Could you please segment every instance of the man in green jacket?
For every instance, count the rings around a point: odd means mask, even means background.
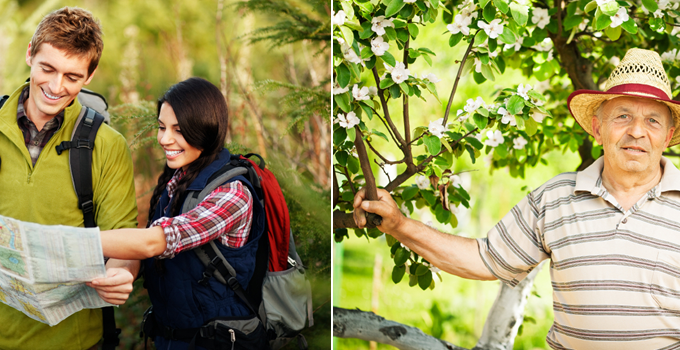
[[[54,148],[63,141],[69,141],[82,107],[76,97],[83,86],[89,84],[95,73],[103,48],[100,24],[87,10],[66,7],[49,14],[40,23],[28,47],[25,60],[30,68],[30,81],[13,92],[0,111],[0,214],[24,221],[53,225],[83,226],[83,215],[78,206],[69,168],[68,151],[59,156]],[[123,136],[104,123],[98,131],[93,151],[92,176],[96,224],[103,230],[136,227],[137,213],[131,155]],[[102,336],[102,310],[85,309],[72,315],[53,327],[36,321],[0,302],[0,349],[94,349]],[[126,261],[110,259],[107,263],[107,276],[91,285],[106,302],[123,305],[132,289],[132,283],[139,270],[139,261]]]

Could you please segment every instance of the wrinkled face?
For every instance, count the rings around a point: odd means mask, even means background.
[[[675,129],[670,111],[665,104],[648,99],[628,97],[620,97],[607,101],[601,111],[600,118],[592,117],[593,133],[597,142],[603,146],[604,152],[605,169],[612,171],[612,175],[621,174],[636,174],[642,178],[659,170],[662,152],[667,148]]]
[[[173,109],[166,101],[161,106],[158,120],[159,124],[157,138],[158,142],[164,148],[168,166],[173,169],[177,169],[181,168],[185,171],[187,165],[198,159],[202,151],[194,147],[187,143],[182,134]]]
[[[94,74],[88,76],[88,69],[90,61],[86,57],[70,56],[65,51],[54,48],[50,43],[42,43],[34,57],[30,57],[30,43],[26,55],[26,62],[30,67],[30,87],[29,97],[26,103],[26,113],[31,120],[35,121],[40,120],[47,121],[51,119],[68,106],[76,97],[83,86],[89,84]]]

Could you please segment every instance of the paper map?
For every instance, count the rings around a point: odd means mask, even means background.
[[[104,277],[106,273],[98,228],[81,228],[66,226],[49,226],[19,221],[0,215],[0,301],[43,323],[53,326],[72,314],[85,308],[99,308],[112,305],[102,300],[94,289],[83,284],[95,278]]]

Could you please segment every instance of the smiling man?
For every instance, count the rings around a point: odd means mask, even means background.
[[[76,98],[82,87],[90,83],[94,75],[103,50],[102,33],[99,24],[87,10],[66,7],[49,14],[39,24],[28,46],[25,59],[30,69],[30,81],[14,91],[0,110],[0,214],[21,220],[49,225],[84,226],[84,220],[72,182],[68,152],[59,155],[54,147],[65,141],[70,141],[77,119],[86,112]],[[131,156],[124,137],[104,123],[97,132],[92,155],[92,179],[95,223],[103,230],[136,227],[137,213]],[[89,349],[95,347],[102,336],[102,310],[85,309],[72,315],[54,327],[39,322],[0,302],[0,349]],[[132,289],[132,283],[139,269],[139,261],[110,260],[106,263],[107,275],[96,288],[103,300],[116,304],[124,303]]]
[[[553,291],[554,323],[547,336],[547,343],[554,349],[680,349],[680,171],[661,154],[668,146],[680,143],[680,133],[676,132],[680,116],[680,104],[672,100],[670,84],[658,54],[647,50],[631,49],[610,76],[603,91],[577,90],[569,96],[568,105],[575,120],[604,147],[604,155],[582,172],[560,174],[530,193],[483,238],[476,240],[443,233],[403,216],[388,192],[378,189],[379,201],[366,201],[363,189],[354,197],[355,220],[360,228],[366,224],[365,211],[383,216],[380,230],[389,234],[442,270],[461,277],[482,280],[498,279],[514,287],[543,260],[549,259]]]

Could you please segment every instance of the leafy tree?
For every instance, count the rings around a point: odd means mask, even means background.
[[[670,78],[680,74],[677,48],[680,31],[678,1],[552,0],[335,0],[333,4],[332,24],[335,43],[333,50],[334,152],[333,227],[336,242],[349,237],[348,229],[354,228],[358,236],[376,238],[382,235],[375,227],[381,218],[370,217],[368,230],[357,230],[351,215],[353,194],[362,186],[366,186],[368,199],[376,199],[375,187],[387,189],[407,216],[417,208],[431,211],[439,222],[455,228],[457,224],[455,208],[460,205],[468,207],[471,197],[450,169],[458,157],[469,157],[473,163],[486,154],[491,158],[491,169],[507,168],[513,177],[522,177],[540,162],[546,162],[542,155],[554,150],[578,152],[583,169],[601,155],[602,149],[570,116],[566,104],[567,96],[575,89],[597,90],[629,48],[636,47],[660,52]],[[437,89],[438,77],[409,70],[409,66],[420,59],[433,65],[432,58],[449,47],[424,47],[418,44],[418,37],[442,21],[446,24],[449,46],[465,45],[466,49],[462,57],[441,118],[424,125],[414,125],[409,108],[410,100],[417,98],[442,106]],[[407,328],[399,335],[368,332],[373,327],[384,327],[386,321],[368,317],[364,313],[334,308],[335,335],[387,342],[400,348],[443,348],[439,341],[431,343],[419,338],[418,331]],[[426,289],[435,287],[437,269],[388,235],[387,239],[394,261],[392,281]],[[462,77],[471,77],[477,84],[494,80],[509,68],[520,70],[526,81],[494,91],[492,102],[470,96],[462,109],[453,112],[453,100]],[[498,321],[511,337],[495,336],[487,326],[478,347],[511,345],[522,318],[522,312],[503,315],[501,298],[514,294],[514,303],[522,303],[532,283],[530,279],[515,291],[504,288],[487,323]],[[399,164],[400,174],[384,183],[376,183],[373,172]],[[374,143],[380,137],[402,153],[394,159],[388,159]],[[403,129],[399,128],[395,110],[401,112]],[[532,77],[541,82],[535,86],[527,84]],[[676,94],[680,85],[673,78],[672,86]],[[419,345],[410,345],[415,338]]]

